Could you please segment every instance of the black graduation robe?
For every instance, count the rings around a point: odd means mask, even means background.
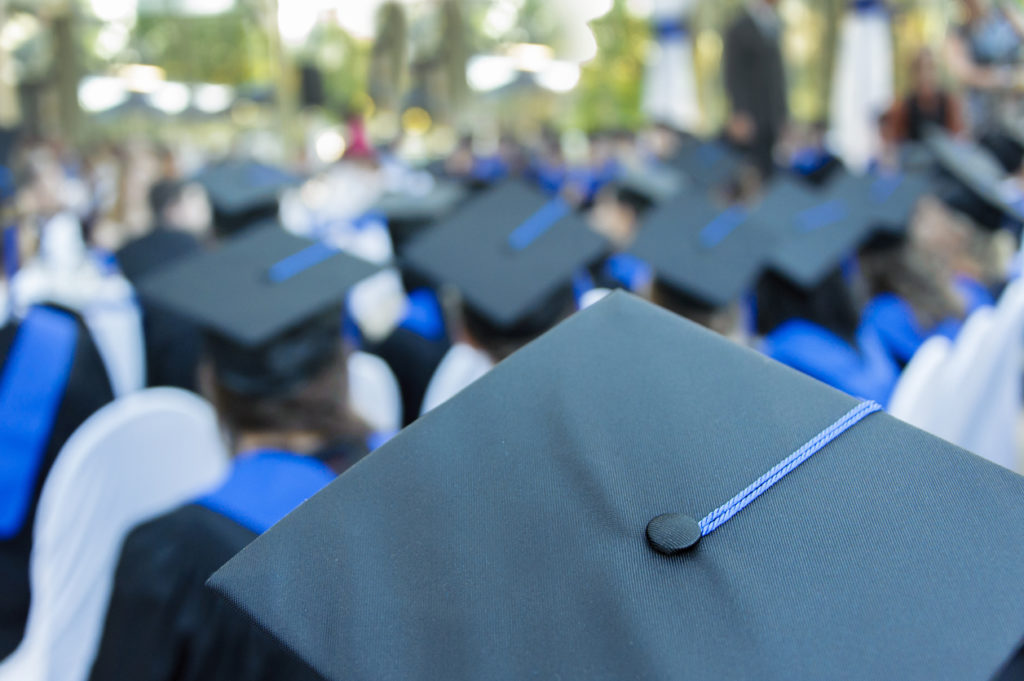
[[[204,586],[208,577],[258,535],[220,513],[192,503],[135,529],[125,541],[117,570],[103,637],[91,675],[91,681],[320,681],[319,677],[272,638],[255,626],[227,602]]]
[[[78,318],[78,333],[71,370],[42,458],[42,464],[35,478],[27,521],[14,536],[7,540],[0,540],[0,659],[6,657],[17,647],[23,635],[30,603],[29,567],[35,511],[47,472],[52,466],[60,450],[71,435],[89,416],[114,398],[105,366],[84,324]],[[9,324],[0,329],[0,377],[4,370],[11,347],[17,334],[17,324]]]

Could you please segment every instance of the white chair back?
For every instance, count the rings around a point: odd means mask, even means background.
[[[400,388],[395,375],[384,360],[372,354],[361,352],[353,352],[349,357],[347,362],[350,405],[354,412],[366,422],[376,434],[393,434],[398,432],[402,425],[402,404]]]
[[[38,507],[30,567],[32,599],[25,637],[16,651],[0,665],[0,681],[86,681],[97,650],[122,542],[131,528],[195,497],[216,485],[226,472],[228,458],[213,408],[199,397],[177,389],[159,388],[139,392],[111,403],[89,418],[65,444],[46,480]]]

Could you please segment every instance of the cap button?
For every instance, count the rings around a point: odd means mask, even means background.
[[[678,513],[668,513],[657,516],[648,523],[646,530],[647,539],[652,548],[659,553],[670,556],[686,551],[696,545],[701,538],[701,529],[699,523],[689,516]]]

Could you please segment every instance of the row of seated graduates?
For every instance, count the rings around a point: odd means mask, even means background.
[[[429,392],[430,376],[438,379],[440,396],[432,401],[437,404],[481,374],[488,365],[500,360],[571,312],[586,283],[580,283],[583,266],[599,278],[622,268],[604,258],[611,246],[580,223],[571,203],[563,198],[549,199],[514,181],[493,188],[455,212],[459,220],[446,221],[413,240],[409,254],[399,254],[408,280],[433,283],[455,284],[460,293],[459,315],[448,315],[462,320],[453,334],[437,321],[443,316],[436,297],[425,295],[423,286],[412,287],[410,315],[378,349],[400,377],[414,374],[423,383],[422,394]],[[843,280],[836,277],[834,262],[830,261],[823,266],[830,271],[808,290],[779,279],[777,275],[767,275],[757,286],[760,300],[770,299],[772,285],[783,302],[776,306],[760,302],[756,318],[761,331],[772,323],[770,314],[761,311],[775,309],[788,310],[773,321],[779,326],[795,318],[802,318],[830,330],[843,331],[836,334],[862,355],[864,349],[857,346],[854,317],[843,313],[843,306],[835,304],[845,296]],[[699,285],[718,290],[702,300],[686,285],[671,284],[680,263],[659,266],[655,263],[656,275],[648,278],[649,293],[658,302],[714,327],[721,315],[709,315],[708,299],[720,298],[737,285],[705,280]],[[156,230],[161,236],[150,239],[148,249],[136,243],[121,253],[122,268],[131,277],[138,271],[147,275],[175,258],[195,251],[199,244],[187,244],[173,235],[173,230]],[[509,214],[508,224],[496,225],[495,230],[508,232],[507,240],[539,211],[547,212],[550,223],[564,223],[554,230],[550,224],[521,245],[490,252],[492,240],[474,246],[467,242],[467,234],[484,233],[483,229],[474,229],[489,216]],[[698,167],[699,171],[684,177],[692,183],[697,178],[707,179],[715,175],[709,169],[727,166],[721,171],[733,184],[733,191],[739,196],[735,178],[743,173],[742,164],[721,144],[692,141],[689,148],[680,152],[679,157]],[[249,204],[244,210],[250,214],[239,218],[236,204],[227,210],[222,202],[217,201],[218,189],[215,182],[206,186],[218,212],[217,223],[226,232],[238,233],[253,223],[261,223],[273,215],[273,191],[266,192],[256,213]],[[641,203],[671,205],[672,198],[643,190],[658,182],[645,183],[634,178],[620,178],[606,183],[609,189],[628,204],[637,194],[646,195]],[[456,378],[448,380],[435,377],[437,367],[458,347],[476,349],[477,355],[467,366],[478,367],[467,372],[464,368],[449,369],[446,373]],[[863,254],[880,251],[889,259],[902,260],[905,240],[897,238],[888,242],[875,240]],[[198,342],[170,343],[158,332],[147,333],[147,344],[189,350],[185,354],[198,361]],[[188,334],[189,321],[179,316],[175,321],[162,323],[177,335]],[[758,261],[753,274],[759,274],[766,253],[745,246],[749,260]],[[132,264],[134,258],[145,260],[147,251],[167,257],[164,263]],[[510,263],[507,280],[495,282],[496,263]],[[418,361],[415,350],[407,349],[417,344],[430,348],[427,361]],[[54,457],[62,439],[55,428],[49,446]],[[435,213],[417,219],[425,226],[438,221],[441,215]],[[562,253],[555,263],[546,257],[534,260],[532,254]],[[150,308],[147,312],[147,327],[151,329],[153,317],[166,313]],[[179,366],[169,373],[187,377],[182,382],[188,383],[190,374]],[[685,206],[691,212],[696,199],[691,188]],[[631,287],[641,289],[634,275],[624,279]],[[411,421],[420,410],[407,408],[406,420]],[[22,525],[22,539],[30,535],[30,523]],[[249,177],[242,183],[250,188],[255,183],[249,167]],[[85,383],[92,389],[104,381],[90,379]],[[148,354],[151,362],[159,362],[160,351]],[[78,417],[79,422],[95,408],[85,408]],[[178,352],[172,363],[188,362]],[[842,387],[843,378],[833,378],[832,383]],[[635,253],[642,253],[643,240],[639,240]],[[814,367],[798,367],[814,375]],[[403,370],[402,361],[408,361],[412,368]],[[851,391],[869,392],[854,386]],[[174,248],[167,246],[172,241],[179,242]],[[268,188],[277,184],[273,181],[265,183]],[[151,376],[159,376],[160,372],[151,370]],[[555,240],[545,246],[543,239]],[[455,347],[447,348],[454,337]],[[157,241],[168,242],[157,248]],[[784,352],[775,355],[785,360]],[[539,286],[531,286],[535,277]],[[657,230],[650,229],[651,239]],[[596,191],[591,200],[599,199]],[[727,235],[718,245],[729,240]],[[195,388],[196,384],[182,386]]]

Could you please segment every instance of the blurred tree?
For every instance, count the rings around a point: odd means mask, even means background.
[[[396,111],[400,103],[400,98],[407,81],[408,41],[408,25],[404,7],[396,2],[387,2],[381,6],[378,14],[377,35],[370,54],[367,92],[378,110]]]
[[[572,105],[569,121],[570,125],[588,131],[619,128],[636,129],[643,124],[643,115],[640,108],[644,76],[643,65],[650,38],[650,30],[646,22],[627,11],[625,0],[615,0],[613,7],[607,14],[590,23],[599,49],[596,58],[582,65],[580,81],[572,96]]]
[[[441,6],[439,51],[438,58],[442,72],[445,86],[444,101],[446,105],[443,114],[443,119],[453,122],[465,105],[468,93],[466,78],[466,67],[470,52],[470,27],[465,18],[462,0],[444,0]]]
[[[138,17],[132,43],[140,62],[159,64],[163,68],[169,80],[239,84],[270,81],[273,77],[273,66],[270,62],[268,34],[262,29],[259,19],[243,8],[226,13],[208,16],[185,16],[161,14],[143,14]]]

